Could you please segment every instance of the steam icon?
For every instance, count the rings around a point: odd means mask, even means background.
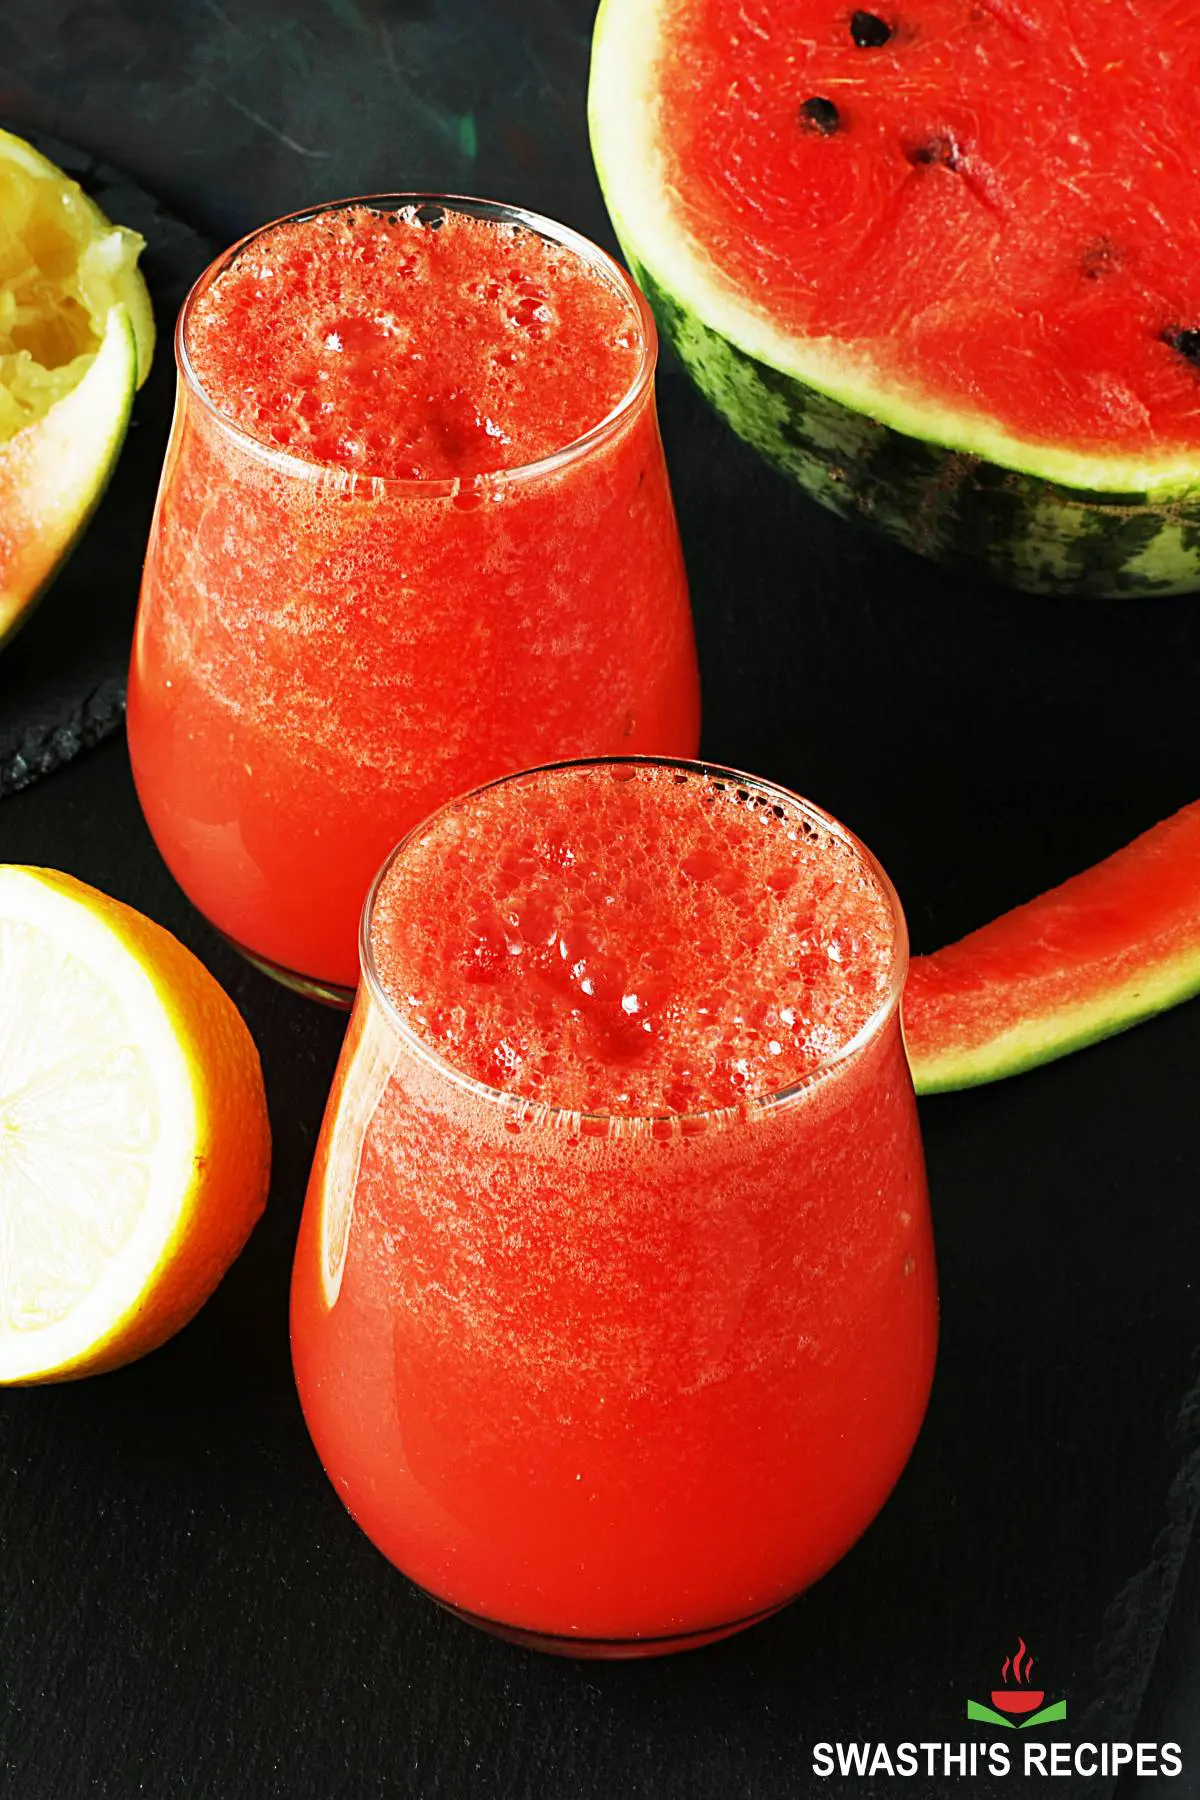
[[[1042,1705],[1045,1698],[1044,1690],[1032,1688],[1028,1684],[1034,1660],[1022,1637],[1015,1657],[1005,1659],[1002,1669],[1002,1679],[1007,1685],[1011,1679],[1017,1685],[991,1691],[992,1704],[1001,1712],[1021,1715],[1037,1711]]]

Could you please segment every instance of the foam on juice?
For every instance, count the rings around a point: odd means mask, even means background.
[[[457,1069],[497,1089],[570,1109],[624,1116],[700,1113],[762,1098],[813,1076],[865,1026],[889,993],[896,931],[890,901],[873,869],[850,844],[797,807],[729,779],[657,765],[618,764],[525,776],[451,805],[393,861],[376,898],[371,939],[377,973],[391,1001],[423,1040]]]
[[[570,444],[602,422],[631,388],[643,354],[640,322],[629,296],[577,254],[526,229],[433,207],[411,207],[383,213],[362,205],[284,223],[255,237],[193,304],[187,328],[190,360],[203,389],[220,411],[263,444],[355,473],[394,478],[468,478],[532,462]]]

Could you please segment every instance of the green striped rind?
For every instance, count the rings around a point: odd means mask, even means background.
[[[1068,448],[1022,444],[989,420],[958,414],[887,389],[843,347],[792,340],[717,273],[678,222],[656,134],[654,84],[664,0],[603,0],[596,24],[588,114],[597,169],[621,247],[659,322],[698,386],[739,435],[795,479],[819,502],[845,517],[863,519],[914,551],[1004,584],[1042,593],[1106,596],[1184,592],[1200,586],[1200,466],[1188,458],[1169,466],[1124,463],[1120,457],[1079,457]]]
[[[1014,1076],[1113,1036],[1200,994],[1200,947],[1199,943],[1157,967],[1149,967],[1121,986],[1043,1016],[1034,1017],[991,1037],[982,1034],[969,1013],[983,1009],[964,1001],[961,1039],[956,1045],[948,1017],[926,1018],[921,1011],[921,969],[937,957],[914,958],[902,1009],[908,1053],[916,1091],[924,1096],[967,1088]],[[953,1014],[949,1004],[943,1012]]]
[[[905,546],[945,564],[989,576],[1002,584],[1042,593],[1096,596],[1184,592],[1200,587],[1200,493],[1157,503],[1140,494],[1104,495],[1069,488],[901,433],[748,354],[678,302],[659,284],[632,244],[622,241],[632,271],[648,297],[661,329],[706,397],[741,437],[801,484],[814,499],[844,517],[865,520]]]

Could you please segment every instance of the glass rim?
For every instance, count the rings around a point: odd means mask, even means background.
[[[301,208],[256,227],[219,254],[196,279],[181,306],[174,333],[175,360],[180,379],[213,421],[251,456],[283,473],[318,482],[331,482],[352,489],[362,483],[373,492],[420,498],[452,498],[464,490],[518,484],[565,468],[608,443],[640,405],[653,382],[658,356],[657,328],[648,301],[628,271],[607,252],[578,231],[527,208],[466,195],[412,192],[352,196]],[[372,474],[369,469],[350,470],[268,444],[224,413],[206,390],[193,361],[187,339],[189,322],[197,301],[249,246],[282,226],[354,207],[386,212],[403,208],[438,207],[522,227],[576,255],[606,278],[630,303],[640,326],[641,356],[632,382],[610,411],[585,433],[537,459],[471,476],[401,477]]]
[[[552,761],[510,773],[462,792],[431,812],[406,833],[389,853],[373,880],[362,909],[359,931],[360,991],[378,1009],[389,1028],[421,1063],[457,1088],[498,1107],[518,1113],[524,1121],[601,1124],[609,1134],[645,1130],[667,1123],[674,1129],[713,1123],[725,1124],[772,1115],[800,1101],[875,1041],[899,1008],[909,963],[909,933],[899,895],[881,863],[852,831],[824,809],[774,781],[711,761],[643,755],[616,755]],[[454,809],[491,790],[551,773],[627,766],[673,769],[750,789],[798,811],[833,834],[871,872],[888,904],[893,926],[888,991],[857,1032],[802,1079],[760,1096],[683,1115],[663,1109],[651,1113],[585,1112],[551,1100],[537,1100],[496,1087],[461,1070],[420,1036],[386,991],[376,965],[370,937],[375,907],[383,883],[392,867],[418,836],[426,834]]]

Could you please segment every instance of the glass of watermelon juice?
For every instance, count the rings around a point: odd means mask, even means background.
[[[371,890],[361,931],[362,980],[319,1141],[297,1248],[292,1295],[293,1364],[308,1425],[337,1492],[376,1545],[430,1595],[469,1620],[532,1646],[583,1656],[647,1656],[711,1641],[771,1613],[830,1568],[874,1518],[904,1466],[925,1412],[936,1346],[936,1280],[921,1142],[897,1009],[908,957],[904,920],[890,883],[868,852],[831,817],[773,784],[693,763],[633,759],[560,765],[513,776],[448,804],[399,845]]]
[[[547,758],[620,751],[691,755],[698,745],[698,679],[685,573],[654,409],[656,338],[648,306],[621,269],[576,233],[518,209],[463,199],[394,196],[336,203],[266,226],[217,259],[186,300],[177,331],[178,406],[148,550],[130,680],[128,735],[138,793],[160,852],[197,907],[247,955],[294,985],[347,1005],[357,977],[357,927],[366,890],[385,853],[433,806],[482,781]]]

